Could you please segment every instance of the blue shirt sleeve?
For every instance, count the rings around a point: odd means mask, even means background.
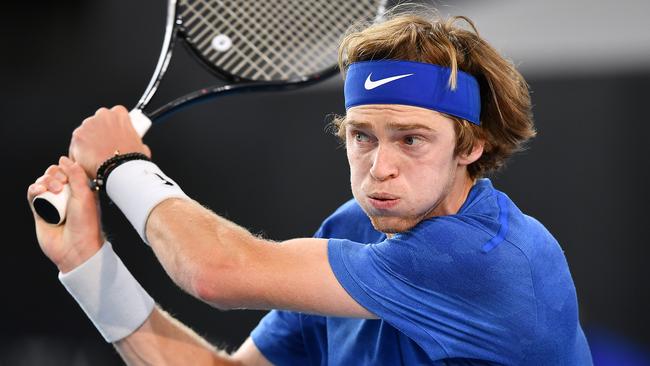
[[[425,349],[440,349],[444,351],[439,357],[473,357],[501,361],[521,359],[534,335],[536,310],[529,265],[526,258],[513,246],[503,243],[489,252],[482,251],[482,247],[494,237],[495,233],[467,222],[460,218],[450,216],[425,221],[412,230],[375,244],[363,244],[343,239],[329,239],[328,251],[330,265],[340,283],[357,302],[408,336]]]
[[[308,357],[303,340],[300,321],[300,314],[295,312],[272,310],[265,316],[251,333],[251,337],[256,346],[260,351],[269,361],[275,365],[296,365],[300,364],[305,365],[309,364]]]
[[[269,361],[275,365],[317,365],[327,360],[327,339],[325,317],[289,311],[271,310],[260,322],[252,332],[251,337],[256,346]],[[314,238],[321,238],[324,234],[322,226],[315,234]]]

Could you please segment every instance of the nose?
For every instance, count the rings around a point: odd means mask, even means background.
[[[375,151],[370,172],[371,176],[378,181],[382,181],[397,177],[399,173],[396,153],[390,149],[390,147],[383,145],[379,145]]]

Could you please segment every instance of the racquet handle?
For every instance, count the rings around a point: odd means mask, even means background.
[[[47,191],[35,197],[32,202],[35,212],[45,221],[50,224],[57,225],[62,224],[65,220],[67,208],[67,204],[70,196],[70,187],[66,184],[61,191],[57,194]],[[129,112],[130,119],[137,133],[142,137],[148,130],[151,125],[151,121],[141,110],[136,108]]]

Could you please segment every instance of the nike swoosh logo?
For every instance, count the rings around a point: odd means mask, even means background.
[[[372,73],[370,73],[365,81],[364,86],[365,90],[371,90],[385,84],[389,83],[393,81],[413,75],[415,75],[413,73],[407,74],[398,75],[386,78],[380,79],[375,81],[371,80],[371,77]]]
[[[164,184],[169,186],[173,186],[174,184],[169,181],[162,176],[157,173],[153,173],[164,182]]]

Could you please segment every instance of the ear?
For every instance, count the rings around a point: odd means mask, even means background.
[[[471,151],[467,153],[463,153],[459,154],[459,164],[467,166],[473,163],[479,159],[483,155],[485,142],[483,139],[480,139],[475,142]]]

